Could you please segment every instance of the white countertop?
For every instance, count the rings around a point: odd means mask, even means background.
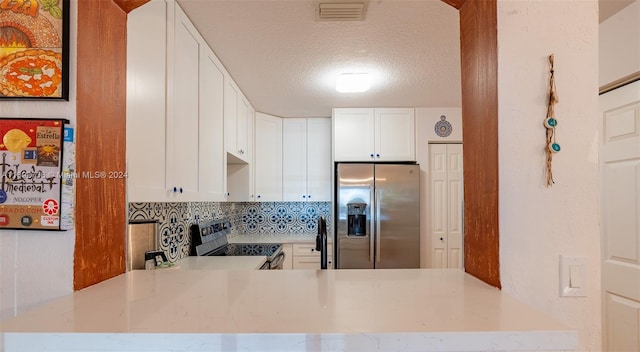
[[[167,269],[198,270],[248,270],[259,269],[266,262],[267,256],[190,256],[179,260],[173,266]],[[156,269],[160,271],[165,269]]]
[[[62,298],[2,323],[1,327],[5,352],[22,351],[289,351],[478,351],[569,350],[577,348],[577,333],[469,275],[454,269],[401,269],[397,270],[170,270],[132,271]]]

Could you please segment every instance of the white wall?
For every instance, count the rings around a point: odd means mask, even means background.
[[[426,108],[422,107],[415,109],[416,117],[416,140],[419,146],[420,145],[433,142],[440,143],[462,142],[462,113],[460,107],[446,107]],[[452,125],[452,131],[450,135],[446,137],[440,137],[434,130],[436,123],[440,121],[444,114],[446,121]]]
[[[599,31],[600,43],[599,51],[600,55],[599,70],[600,75],[599,80],[599,86],[607,84],[633,73],[640,71],[640,1],[635,1],[618,13],[601,23]]]
[[[545,0],[498,0],[499,166],[500,260],[502,289],[580,332],[578,351],[601,350],[600,257],[598,186],[597,120],[598,116],[598,5],[596,0],[571,1]],[[555,73],[559,102],[556,106],[557,136],[563,150],[553,158],[554,187],[545,188],[545,130],[543,125],[546,109],[549,70],[547,56],[555,53]],[[559,298],[559,255],[587,257],[587,298]]]
[[[443,107],[441,108],[416,108],[416,159],[420,167],[421,199],[421,224],[420,228],[421,238],[421,267],[426,268],[430,266],[431,246],[431,241],[429,237],[430,206],[429,177],[429,143],[453,143],[462,141],[462,113],[460,107]],[[441,137],[436,134],[434,128],[442,115],[446,116],[446,120],[452,125],[452,133],[447,137]]]
[[[57,297],[73,292],[73,262],[75,239],[75,231],[54,232],[50,231],[0,230],[0,320],[11,317],[25,310]],[[76,66],[77,0],[71,0],[70,25],[70,52],[69,101],[0,101],[0,117],[66,118],[75,125],[76,117]]]

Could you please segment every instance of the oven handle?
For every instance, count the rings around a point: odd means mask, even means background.
[[[283,252],[279,254],[270,262],[270,269],[272,270],[276,269],[280,270],[283,269],[283,265],[285,257],[285,253]]]

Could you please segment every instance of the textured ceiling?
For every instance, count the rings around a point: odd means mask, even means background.
[[[331,116],[331,107],[400,106],[461,106],[460,77],[459,22],[457,10],[437,0],[369,0],[365,20],[360,22],[320,22],[315,20],[318,0],[177,0],[181,6],[235,80],[257,111],[284,117],[310,117]],[[372,72],[373,84],[369,92],[342,94],[335,92],[335,79],[340,72]]]
[[[330,116],[332,107],[389,106],[461,106],[460,83],[459,23],[457,10],[439,0],[366,0],[367,10],[365,22],[319,22],[315,20],[318,0],[177,0],[257,110],[282,117],[305,117]],[[363,93],[339,94],[335,91],[335,79],[340,72],[370,71],[376,76],[371,91]],[[635,0],[599,0],[601,22]],[[328,2],[348,2],[353,0],[328,0]]]

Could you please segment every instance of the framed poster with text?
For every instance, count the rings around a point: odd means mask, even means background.
[[[63,183],[63,151],[66,119],[24,119],[0,118],[0,229],[6,228],[42,230],[61,230],[62,204],[61,198]]]

